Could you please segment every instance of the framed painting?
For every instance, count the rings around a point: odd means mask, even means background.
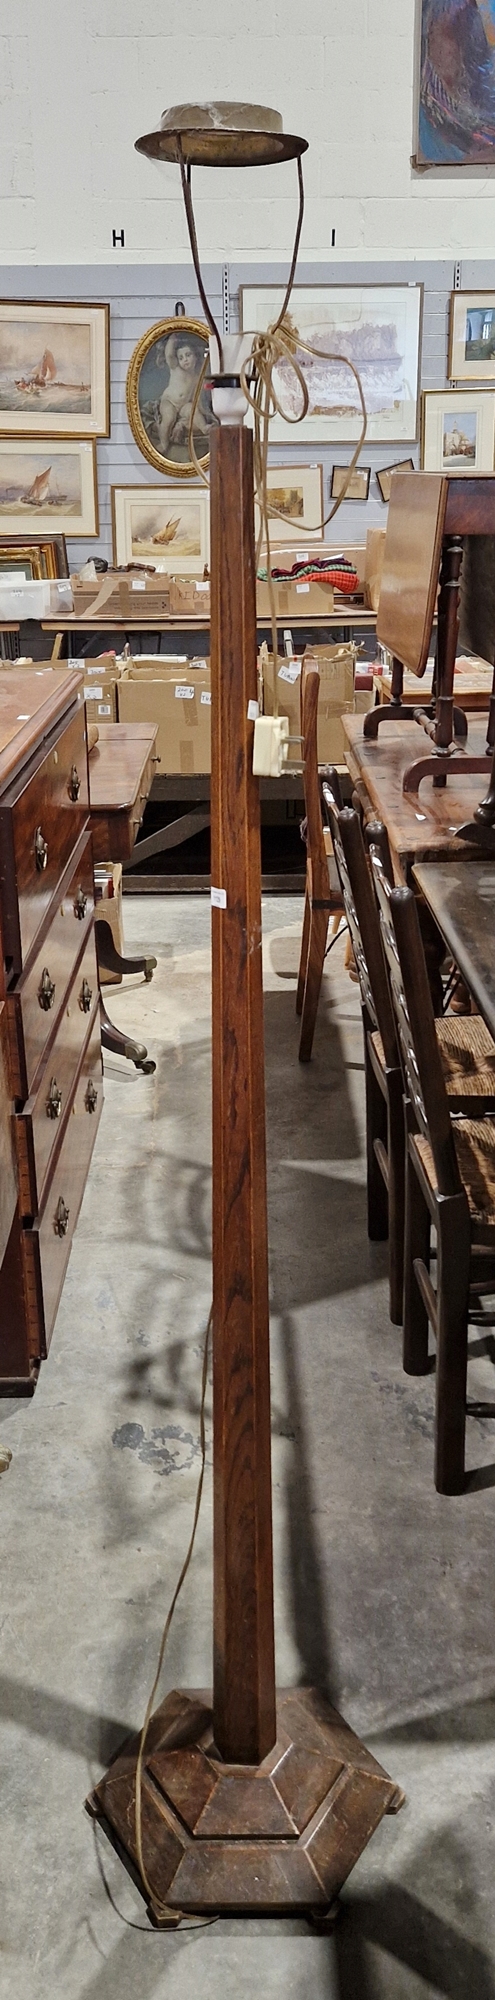
[[[194,400],[204,360],[209,355],[207,326],[198,320],[174,316],[152,326],[138,343],[131,358],[126,385],[126,398],[129,423],[138,448],[157,471],[178,478],[197,477],[195,466],[190,456],[189,436]],[[194,445],[199,462],[206,467],[209,454],[209,433],[214,422],[210,389],[203,383],[195,416]]]
[[[92,537],[98,534],[96,447],[90,440],[65,441],[57,437],[42,441],[0,440],[0,536],[18,534],[22,525],[23,539],[30,531],[42,535],[50,526],[65,536]]]
[[[350,360],[360,375],[368,418],[367,443],[413,441],[417,435],[420,353],[423,288],[421,284],[294,285],[286,323],[308,391],[309,409],[295,431],[294,424],[302,405],[301,389],[289,357],[283,357],[274,372],[274,386],[288,421],[276,413],[270,421],[270,442],[292,444],[295,438],[308,444],[357,442],[362,421],[357,383],[344,360],[327,361],[328,351]],[[284,287],[256,285],[240,287],[242,329],[255,332],[266,330],[283,305]],[[297,340],[315,350],[307,354]]]
[[[301,536],[309,543],[323,540],[323,479],[322,466],[318,465],[269,466],[267,473],[267,488],[270,507],[277,511],[269,514],[270,542],[272,546],[302,545]],[[255,499],[255,535],[259,534],[259,510]]]
[[[390,499],[391,480],[394,472],[404,472],[408,470],[415,471],[414,460],[410,457],[390,464],[386,467],[376,470],[376,477],[382,501],[388,503]]]
[[[182,486],[143,486],[111,487],[114,562],[118,565],[125,565],[133,561],[152,564],[169,574],[195,575],[201,577],[209,558],[209,489],[199,486],[185,493]]]
[[[477,292],[452,292],[451,299],[448,373],[451,380],[482,383],[495,383],[495,291]]]
[[[419,0],[419,67],[417,151],[412,164],[419,166],[459,166],[495,163],[495,0]]]
[[[5,434],[34,437],[96,437],[109,435],[109,307],[105,304],[80,304],[2,300],[0,304],[0,437]]]
[[[422,400],[422,464],[424,469],[450,473],[493,472],[495,456],[495,392],[462,390],[425,391]]]
[[[0,572],[17,573],[19,577],[27,581],[59,578],[68,576],[69,569],[65,539],[63,535],[48,537],[31,537],[15,536],[10,538],[0,537]]]
[[[345,496],[346,501],[364,502],[368,500],[371,472],[371,467],[365,467],[357,465],[352,473]],[[348,467],[337,464],[333,466],[330,482],[330,498],[337,498],[342,494],[346,479],[348,475]]]

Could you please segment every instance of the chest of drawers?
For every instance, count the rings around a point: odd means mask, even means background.
[[[101,1111],[102,1093],[98,984],[94,935],[93,859],[90,834],[86,728],[81,674],[66,670],[0,670],[0,1050],[3,1054],[4,1089],[0,1091],[0,1163],[5,1149],[12,1166],[5,1220],[0,1202],[0,1393],[32,1392],[42,1358],[47,1355]]]

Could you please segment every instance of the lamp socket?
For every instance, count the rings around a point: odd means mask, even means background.
[[[254,726],[253,759],[253,775],[260,777],[278,777],[282,775],[287,760],[289,741],[289,720],[285,715],[257,717]]]

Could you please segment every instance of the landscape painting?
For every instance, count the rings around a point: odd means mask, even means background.
[[[485,383],[495,383],[495,293],[491,291],[476,292],[452,292],[451,297],[448,375],[452,380]]]
[[[0,306],[0,434],[23,435],[95,436],[109,434],[108,411],[109,382],[108,371],[108,306],[87,306],[1,301]]]
[[[493,164],[495,160],[495,0],[420,0],[419,110],[416,164],[423,166]]]
[[[297,546],[304,551],[304,544],[323,540],[323,480],[321,464],[293,466],[269,466],[267,472],[270,541],[272,545]],[[259,508],[255,503],[255,534],[259,534]]]
[[[418,392],[422,305],[422,285],[294,285],[284,327],[308,391],[309,407],[304,417],[301,386],[289,352],[278,360],[272,379],[280,407],[270,420],[270,442],[328,443],[355,442],[361,433],[362,417],[358,385],[350,364],[360,376],[367,415],[368,442],[414,441],[417,434]],[[247,286],[240,288],[243,331],[263,332],[275,321],[283,303],[283,287]],[[301,420],[295,433],[294,426],[299,416]]]
[[[423,419],[422,462],[424,469],[451,474],[493,472],[495,452],[495,393],[481,389],[475,390],[425,391],[423,397]]]
[[[114,547],[114,559],[117,565],[133,562],[141,563],[171,574],[202,575],[209,554],[209,491],[205,488],[187,492],[181,487],[142,487],[112,488],[112,504]]]
[[[41,532],[49,525],[60,534],[92,536],[98,533],[95,448],[89,440],[68,442],[52,438],[43,442],[10,440],[7,444],[0,440],[0,531],[2,535],[23,532]]]

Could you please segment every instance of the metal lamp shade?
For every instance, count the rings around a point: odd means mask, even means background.
[[[307,149],[308,143],[304,138],[284,133],[282,119],[279,113],[268,107],[232,102],[208,102],[210,103],[175,106],[164,112],[158,129],[135,141],[136,149],[150,157],[177,163],[181,151],[186,166],[227,167],[241,167],[269,165],[300,157]]]

